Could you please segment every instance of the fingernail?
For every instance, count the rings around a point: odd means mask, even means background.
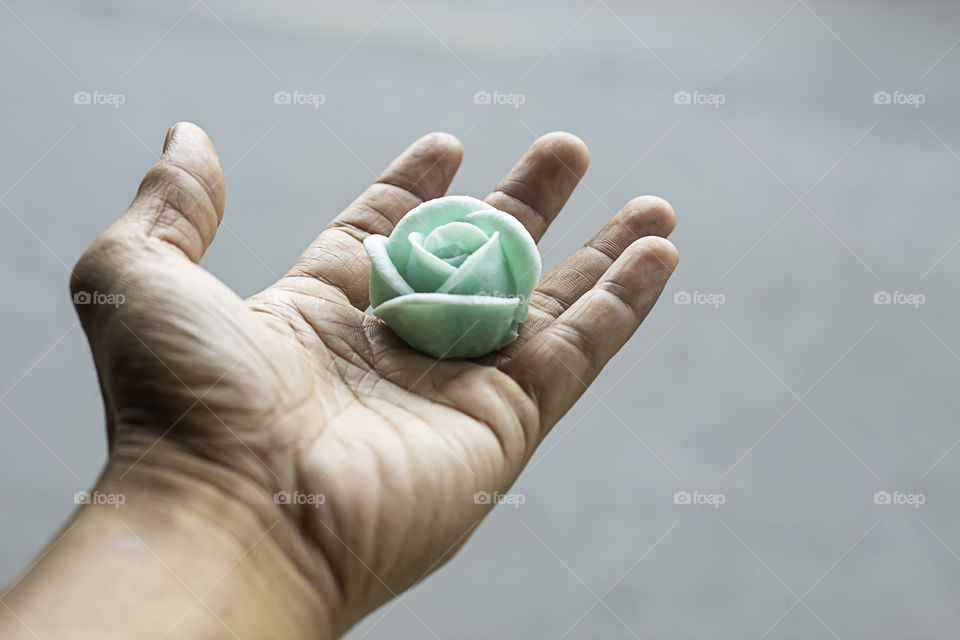
[[[176,124],[168,129],[165,138],[162,151],[162,155],[166,153],[173,139],[174,134],[176,129]]]

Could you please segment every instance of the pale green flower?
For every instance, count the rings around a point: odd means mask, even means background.
[[[467,358],[483,356],[516,340],[518,324],[527,316],[530,297],[540,276],[541,264],[539,253],[531,236],[516,218],[472,197],[448,196],[422,203],[401,219],[389,237],[370,234],[363,243],[371,260],[370,299],[374,314],[382,319],[408,344],[437,358]]]

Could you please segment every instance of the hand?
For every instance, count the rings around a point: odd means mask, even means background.
[[[655,302],[679,258],[666,238],[675,224],[670,205],[656,197],[632,200],[588,243],[541,280],[517,342],[479,361],[438,361],[408,348],[380,320],[365,314],[370,264],[361,243],[368,233],[389,235],[396,221],[421,201],[443,196],[460,163],[463,149],[452,135],[434,133],[421,138],[400,155],[371,187],[334,219],[280,281],[245,301],[197,264],[215,235],[224,207],[224,182],[215,148],[198,126],[180,123],[168,132],[161,161],[148,172],[129,211],[94,242],[77,264],[72,291],[122,294],[124,303],[77,305],[98,369],[106,406],[111,455],[104,481],[121,488],[146,467],[201,479],[258,514],[251,539],[269,529],[285,560],[329,606],[329,633],[341,634],[366,613],[407,588],[453,555],[492,506],[474,494],[506,492],[543,438],[638,327]],[[538,241],[587,169],[589,157],[583,142],[568,133],[542,136],[486,200],[518,218]],[[273,504],[275,492],[295,492],[318,504]]]

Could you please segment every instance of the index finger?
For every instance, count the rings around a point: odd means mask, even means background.
[[[444,195],[462,160],[463,151],[460,141],[450,134],[435,132],[422,137],[412,144],[389,165],[380,177],[326,227],[300,257],[282,281],[298,277],[313,278],[330,287],[347,303],[361,310],[367,308],[370,261],[363,247],[363,239],[372,234],[389,235],[398,221],[409,211],[424,201]]]

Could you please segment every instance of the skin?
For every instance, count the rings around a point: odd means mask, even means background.
[[[379,320],[365,314],[370,264],[361,243],[368,233],[389,235],[396,222],[417,203],[444,195],[462,159],[462,145],[449,134],[432,133],[416,141],[318,236],[281,280],[245,301],[197,264],[213,239],[224,210],[224,183],[217,152],[200,127],[182,122],[168,132],[160,160],[147,174],[130,209],[100,236],[78,261],[71,283],[74,292],[122,293],[124,303],[77,305],[97,367],[106,409],[110,456],[96,491],[124,496],[124,505],[83,505],[33,566],[0,596],[0,636],[7,638],[193,637],[332,638],[445,563],[467,539],[492,505],[475,501],[476,492],[506,493],[539,444],[649,313],[678,261],[676,250],[666,239],[676,221],[668,203],[651,195],[633,199],[587,243],[541,280],[517,342],[479,361],[437,361],[407,347]],[[586,171],[590,156],[583,142],[569,133],[553,133],[540,137],[487,198],[490,204],[517,217],[538,241]],[[323,496],[323,504],[276,504],[274,494],[281,491]]]

